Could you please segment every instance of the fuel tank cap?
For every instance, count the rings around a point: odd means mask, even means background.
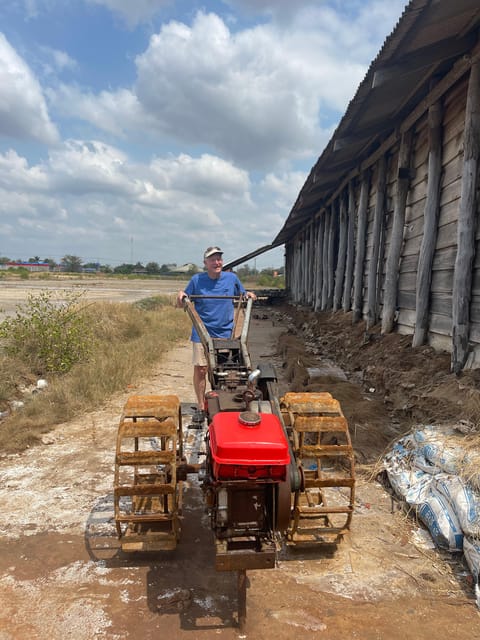
[[[251,411],[245,411],[239,414],[239,422],[243,425],[250,427],[257,426],[261,421],[261,417],[257,412]]]

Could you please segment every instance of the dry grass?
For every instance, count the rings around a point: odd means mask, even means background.
[[[173,306],[169,299],[159,297],[145,305],[133,305],[113,303],[96,303],[89,306],[90,319],[95,330],[95,345],[93,353],[88,362],[75,365],[68,374],[55,376],[48,379],[49,385],[47,391],[29,396],[24,407],[0,422],[0,451],[18,451],[38,440],[42,433],[88,409],[102,406],[112,394],[125,388],[150,372],[161,357],[174,343],[188,336],[190,325],[188,317]],[[1,402],[28,397],[21,393],[21,388],[37,380],[24,363],[5,358],[0,376]]]

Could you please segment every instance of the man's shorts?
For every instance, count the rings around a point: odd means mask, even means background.
[[[205,353],[204,347],[203,347],[202,343],[196,342],[192,342],[193,348],[193,357],[192,361],[194,366],[208,366],[207,359]]]

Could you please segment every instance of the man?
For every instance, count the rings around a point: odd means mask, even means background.
[[[223,271],[223,251],[217,246],[210,246],[204,253],[204,263],[206,271],[194,275],[184,290],[179,291],[177,297],[177,305],[182,306],[183,297],[196,295],[207,296],[238,296],[243,294],[256,300],[255,294],[246,291],[236,274],[228,271]],[[206,299],[194,299],[195,308],[204,324],[209,335],[214,338],[230,338],[232,333],[234,318],[234,308],[232,299],[220,299],[208,297]],[[203,411],[207,372],[207,362],[203,346],[196,331],[193,326],[191,337],[193,348],[193,363],[194,367],[193,382],[198,409],[193,422],[203,422],[205,416]]]

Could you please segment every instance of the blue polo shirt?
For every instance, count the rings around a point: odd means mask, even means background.
[[[211,337],[230,338],[232,333],[234,318],[234,300],[226,300],[207,298],[193,300],[195,308]],[[246,292],[236,273],[222,271],[217,279],[210,278],[207,272],[195,274],[190,281],[185,289],[185,293],[189,296],[195,295],[218,296],[237,296]],[[191,341],[201,342],[200,338],[194,327],[192,327]]]

